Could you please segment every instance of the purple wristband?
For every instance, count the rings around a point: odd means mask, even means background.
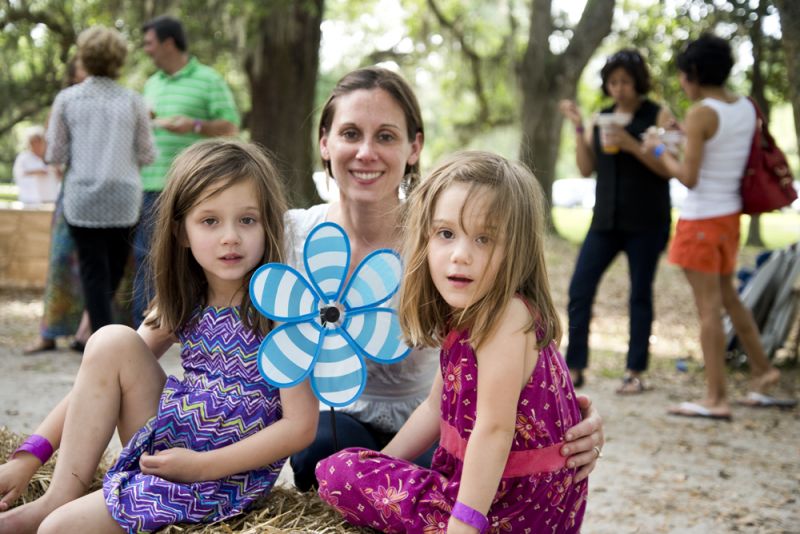
[[[21,451],[27,452],[38,458],[42,464],[45,464],[53,454],[53,448],[50,442],[42,436],[34,434],[30,436],[12,453],[11,458],[14,458]]]
[[[456,502],[451,511],[451,516],[466,524],[475,528],[482,534],[488,530],[489,522],[487,516],[472,508],[460,502],[456,501]]]

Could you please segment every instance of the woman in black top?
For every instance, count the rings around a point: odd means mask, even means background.
[[[648,70],[641,55],[635,50],[622,50],[609,57],[601,72],[603,93],[613,99],[613,104],[602,110],[592,127],[584,129],[581,113],[574,101],[565,100],[560,103],[561,112],[575,126],[577,166],[584,177],[597,173],[596,198],[591,226],[580,251],[569,289],[569,343],[566,358],[575,387],[583,384],[583,371],[588,365],[588,337],[592,305],[600,279],[617,254],[624,251],[628,259],[631,286],[630,297],[630,337],[625,378],[617,392],[623,394],[641,393],[644,389],[641,374],[647,369],[653,310],[652,288],[658,260],[668,241],[670,228],[670,205],[668,173],[656,155],[642,150],[640,138],[649,126],[670,127],[676,123],[670,112],[645,97],[651,87]],[[596,123],[608,118],[602,114],[628,114],[629,121],[625,126],[617,125],[604,127],[602,134]]]

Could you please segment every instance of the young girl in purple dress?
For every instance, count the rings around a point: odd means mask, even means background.
[[[576,469],[568,467],[559,452],[567,430],[580,420],[580,412],[566,366],[557,348],[562,329],[551,298],[543,251],[544,198],[536,179],[525,167],[488,152],[461,152],[439,166],[411,195],[406,227],[405,271],[399,313],[406,339],[414,346],[441,347],[440,368],[428,397],[382,452],[349,448],[322,461],[317,468],[320,496],[340,511],[349,522],[388,532],[430,533],[485,532],[579,532],[587,497],[587,480],[575,481]],[[429,470],[409,462],[438,439],[440,443]]]
[[[248,298],[248,283],[257,266],[283,259],[283,217],[286,207],[277,170],[257,147],[232,140],[212,140],[193,145],[175,160],[161,201],[152,252],[157,294],[144,324],[137,331],[118,325],[104,327],[90,338],[72,391],[0,470],[0,492],[3,502],[13,502],[56,446],[62,445],[50,487],[41,499],[0,514],[0,533],[106,532],[152,532],[173,523],[211,523],[240,513],[270,491],[286,458],[312,442],[318,420],[318,404],[307,382],[279,391],[262,380],[257,365],[257,348],[271,324],[257,313]],[[103,489],[87,494],[88,485],[116,427],[125,447],[103,481]],[[184,378],[167,377],[157,360],[175,341],[180,343]]]

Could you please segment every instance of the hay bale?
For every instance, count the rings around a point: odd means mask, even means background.
[[[370,529],[360,529],[346,524],[338,513],[326,504],[313,492],[301,493],[292,488],[275,487],[268,497],[258,504],[248,513],[237,516],[226,521],[209,525],[174,525],[161,530],[160,534],[182,534],[186,533],[203,534],[219,533],[234,534],[259,534],[304,533],[331,534],[363,534],[376,532]],[[57,454],[38,470],[18,504],[27,503],[41,496],[49,487]],[[0,458],[7,458],[19,445],[23,438],[4,427],[0,427]],[[102,476],[109,466],[108,462],[104,460],[99,467],[91,484],[92,491],[102,488]]]

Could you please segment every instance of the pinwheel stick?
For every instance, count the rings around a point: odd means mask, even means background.
[[[338,451],[339,450],[336,426],[335,411],[333,406],[329,406],[330,411],[329,412],[330,416],[332,432],[333,442],[334,446],[334,450]]]

